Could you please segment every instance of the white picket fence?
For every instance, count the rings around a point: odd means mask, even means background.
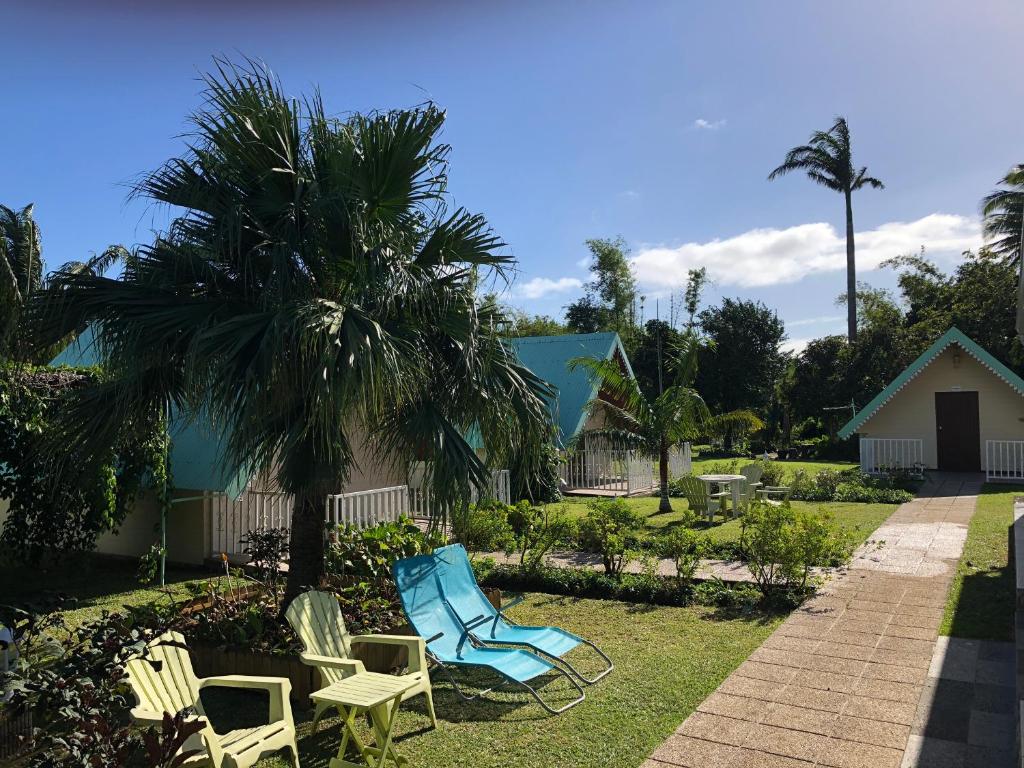
[[[688,442],[681,445],[676,445],[671,448],[669,454],[669,474],[671,478],[678,478],[690,474],[692,470],[692,457],[691,446]]]
[[[895,469],[904,469],[911,470],[923,465],[923,443],[922,439],[898,438],[874,438],[862,437],[859,442],[860,464],[862,472],[869,474],[883,474],[887,471]]]
[[[497,470],[492,472],[489,484],[483,492],[474,487],[470,488],[470,503],[475,505],[481,498],[497,500],[505,504],[511,504],[511,483],[509,470]],[[425,477],[421,474],[418,478],[419,487],[409,487],[409,496],[411,513],[413,517],[424,518],[431,518],[440,514],[444,511],[432,497],[429,487],[425,483]],[[411,472],[411,477],[415,477]]]
[[[294,503],[292,497],[285,493],[245,490],[237,500],[223,494],[205,494],[205,515],[208,527],[208,554],[213,558],[225,553],[231,556],[241,555],[244,545],[240,542],[248,531],[275,528],[290,528]],[[430,517],[439,513],[427,489],[411,489],[405,485],[331,495],[325,499],[325,522],[329,525],[351,525],[362,528],[397,519],[401,516]],[[511,504],[510,474],[507,469],[492,472],[491,483],[483,494],[472,491],[470,503],[475,503],[481,495]]]
[[[605,439],[584,437],[582,448],[563,453],[560,463],[560,476],[564,488],[569,491],[594,490],[616,494],[632,495],[649,491],[655,487],[654,461],[649,457],[644,456],[633,450],[610,444]],[[689,473],[690,463],[690,447],[688,443],[681,448],[677,448],[670,452],[670,470],[679,475]]]
[[[400,516],[410,516],[410,493],[406,485],[340,494],[328,495],[326,503],[326,522],[330,525],[350,525],[361,528],[371,526],[381,522],[397,520]]]
[[[986,440],[986,480],[1020,481],[1024,479],[1024,441]]]

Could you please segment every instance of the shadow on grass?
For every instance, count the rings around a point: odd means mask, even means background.
[[[1014,569],[1008,564],[1002,567],[992,567],[967,573],[962,578],[959,599],[948,626],[950,636],[957,637],[1009,641],[1013,639],[1014,602],[1015,586]]]

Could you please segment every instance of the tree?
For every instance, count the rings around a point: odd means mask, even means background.
[[[41,287],[44,275],[39,228],[33,218],[33,205],[29,204],[19,211],[0,205],[0,359],[25,360],[23,333],[21,329],[23,310],[30,296]]]
[[[1024,238],[1024,219],[1021,214],[1024,209],[1024,165],[1014,165],[1000,181],[1003,187],[992,192],[982,200],[983,232],[988,241],[987,250],[1016,264],[1021,256],[1022,238]]]
[[[711,343],[701,349],[701,361],[696,383],[698,390],[706,394],[709,407],[718,414],[742,409],[763,413],[771,402],[776,382],[785,366],[780,344],[785,338],[784,325],[775,313],[760,302],[725,298],[719,306],[706,308],[698,316],[700,327]],[[726,447],[731,447],[732,436],[728,431],[725,436]]]
[[[816,183],[844,195],[846,220],[848,338],[850,342],[855,341],[857,330],[855,292],[856,284],[854,229],[852,203],[852,193],[866,186],[880,189],[885,187],[881,181],[867,174],[867,167],[856,168],[853,163],[852,151],[849,128],[845,118],[838,116],[829,131],[816,131],[812,133],[808,144],[795,147],[787,153],[782,164],[773,170],[767,179],[771,180],[794,171],[804,171],[809,178]]]
[[[521,311],[511,310],[510,326],[507,335],[513,337],[560,335],[568,333],[568,329],[565,324],[547,315],[531,315]]]
[[[678,348],[672,351],[668,368],[670,383],[657,397],[646,397],[635,379],[622,371],[616,360],[581,357],[569,361],[570,369],[583,368],[600,381],[606,398],[596,398],[588,403],[589,409],[605,414],[607,427],[591,433],[633,446],[643,455],[657,457],[659,466],[660,494],[659,512],[672,512],[668,486],[668,469],[669,451],[672,446],[695,437],[710,415],[703,399],[693,387],[698,361],[698,341],[694,335],[688,334],[682,339]]]
[[[677,349],[682,342],[683,334],[663,320],[649,320],[641,333],[636,334],[633,347],[629,354],[630,365],[644,395],[650,398],[655,397],[663,390],[667,376],[665,370],[673,349]]]
[[[586,286],[586,295],[566,307],[567,324],[574,333],[584,333],[612,330],[625,337],[630,335],[635,325],[635,304],[637,297],[636,284],[627,257],[628,250],[622,237],[614,240],[604,239],[590,239],[585,242],[593,258],[590,267],[592,279]]]
[[[32,306],[41,326],[57,331],[91,322],[104,355],[105,381],[83,390],[65,420],[63,442],[84,457],[99,455],[115,441],[123,420],[110,413],[163,412],[173,407],[186,416],[207,418],[223,432],[227,468],[274,475],[282,490],[294,497],[286,603],[304,588],[318,583],[323,569],[324,497],[342,487],[353,467],[357,444],[365,439],[381,461],[431,460],[433,491],[444,506],[464,497],[470,483],[482,485],[489,474],[464,435],[479,434],[490,462],[533,445],[539,457],[550,426],[545,385],[516,361],[498,333],[508,320],[494,302],[478,302],[474,289],[477,269],[504,277],[513,260],[496,252],[503,245],[481,216],[447,206],[447,146],[437,142],[445,114],[431,104],[410,110],[331,118],[318,96],[287,98],[278,80],[259,64],[239,67],[218,60],[215,74],[205,76],[205,105],[191,116],[193,130],[184,153],[141,180],[134,193],[181,210],[168,229],[127,263],[121,279],[63,271]]]

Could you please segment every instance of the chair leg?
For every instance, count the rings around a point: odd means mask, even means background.
[[[297,746],[293,745],[294,746],[289,747],[289,752],[291,756],[291,762],[292,768],[301,768],[299,758]]]
[[[425,689],[424,693],[426,701],[427,710],[432,724],[432,727],[436,729],[438,727],[432,694],[432,689],[429,687]]]
[[[321,702],[316,703],[316,706],[312,723],[311,730],[314,735],[317,731],[319,721],[325,712],[333,706],[333,705],[327,702]]]

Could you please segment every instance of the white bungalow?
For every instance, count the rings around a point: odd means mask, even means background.
[[[955,327],[947,331],[839,431],[841,439],[859,434],[861,468],[867,473],[879,473],[894,468],[921,468],[963,472],[985,472],[989,479],[1024,480],[1024,380]]]

